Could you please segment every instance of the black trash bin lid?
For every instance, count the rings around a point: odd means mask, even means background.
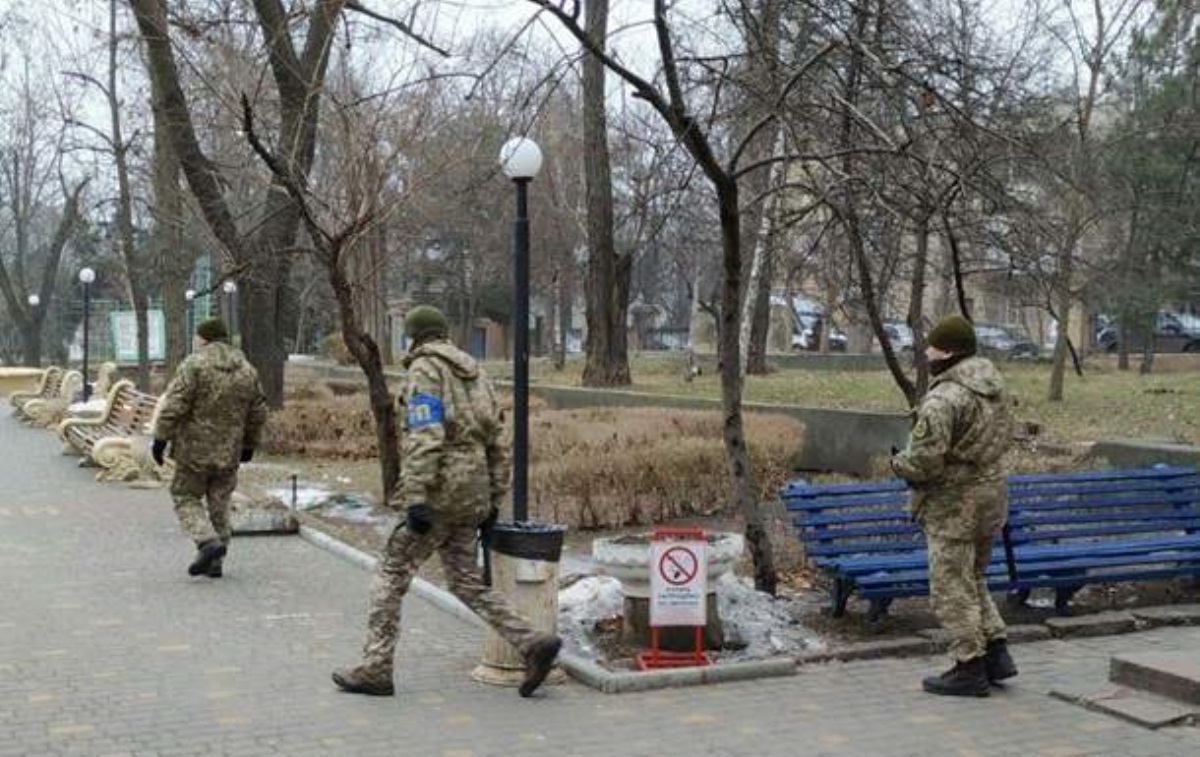
[[[550,562],[558,562],[561,556],[566,526],[561,524],[554,524],[527,522],[499,522],[494,527],[489,538],[489,545],[492,550],[512,557]]]

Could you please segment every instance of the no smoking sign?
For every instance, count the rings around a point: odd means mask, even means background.
[[[702,541],[675,542],[669,541],[654,541],[651,550],[651,582],[650,623],[654,626],[702,626],[706,624],[707,560],[706,553],[707,543]]]

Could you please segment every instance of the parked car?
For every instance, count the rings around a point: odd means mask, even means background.
[[[1153,336],[1153,348],[1155,352],[1200,352],[1200,331],[1189,327],[1188,322],[1195,317],[1189,316],[1187,322],[1177,314],[1165,311],[1161,311],[1157,314]],[[1110,319],[1107,325],[1096,334],[1097,347],[1107,352],[1117,352],[1120,346],[1120,327],[1116,319]],[[1131,334],[1130,351],[1140,351],[1145,347],[1143,337],[1139,334]]]
[[[812,317],[806,318],[801,315],[797,329],[792,334],[792,350],[807,350],[814,351],[820,349],[820,331],[825,321],[820,317]],[[834,328],[830,333],[828,339],[830,351],[846,351],[848,340],[846,335]]]
[[[1038,345],[1031,340],[1020,327],[981,323],[976,323],[975,330],[978,343],[982,352],[1007,359],[1036,359],[1040,353]]]
[[[914,336],[912,330],[907,323],[899,321],[884,321],[884,331],[890,343],[895,351],[912,351],[914,347]]]

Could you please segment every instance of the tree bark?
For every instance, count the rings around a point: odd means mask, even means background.
[[[746,287],[746,299],[743,311],[740,338],[740,357],[745,373],[759,375],[767,373],[766,347],[770,316],[770,293],[774,275],[774,236],[777,205],[779,194],[775,189],[784,182],[786,161],[778,160],[771,165],[766,186],[769,193],[763,200],[751,266],[750,277]],[[784,155],[786,148],[785,130],[781,123],[774,138],[771,155],[778,159]]]
[[[630,294],[631,260],[629,255],[618,255],[615,248],[611,174],[605,98],[606,67],[597,56],[587,56],[583,61],[583,128],[589,258],[586,286],[587,352],[582,381],[585,386],[625,386],[631,383],[628,356],[626,321]],[[606,48],[609,0],[595,0],[585,5],[586,33],[596,48]]]
[[[149,392],[150,371],[148,310],[149,304],[145,278],[147,273],[134,236],[131,188],[127,155],[129,147],[124,138],[121,117],[121,105],[117,90],[117,59],[118,47],[117,24],[117,0],[109,0],[108,72],[106,93],[110,119],[111,141],[118,182],[116,241],[120,251],[119,258],[123,264],[130,302],[135,312],[137,348],[137,365],[136,382],[140,391]]]
[[[154,218],[155,222],[152,239],[153,253],[160,281],[166,330],[166,375],[173,375],[176,367],[189,352],[190,340],[188,315],[193,305],[185,296],[190,274],[194,263],[194,257],[184,245],[184,208],[180,178],[180,167],[170,143],[165,115],[161,107],[160,96],[152,82],[153,117],[155,126],[153,166]]]

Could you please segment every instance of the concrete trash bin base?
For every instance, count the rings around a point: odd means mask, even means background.
[[[566,527],[562,525],[525,522],[501,522],[494,527],[490,541],[490,556],[492,589],[504,597],[515,612],[528,620],[538,631],[557,634],[559,564]],[[524,662],[520,654],[490,627],[485,638],[481,661],[471,673],[475,681],[496,685],[517,687],[524,678]],[[546,683],[561,683],[566,677],[557,667]]]

